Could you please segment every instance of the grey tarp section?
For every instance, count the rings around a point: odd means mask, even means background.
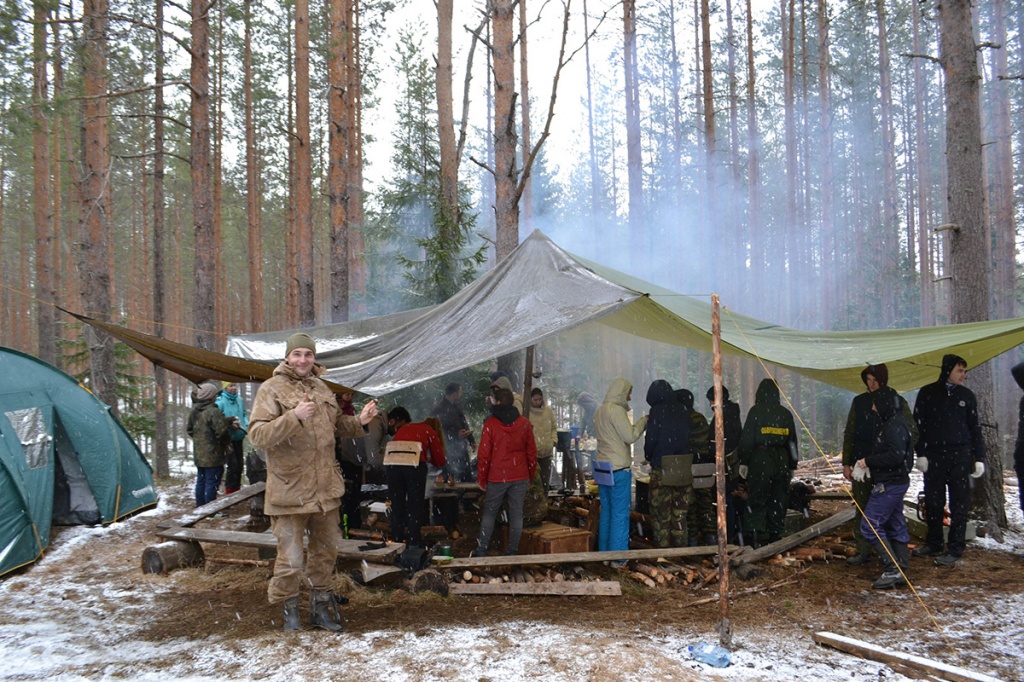
[[[523,348],[586,323],[597,322],[650,340],[711,351],[711,305],[575,256],[563,250],[537,230],[507,258],[449,300],[436,306],[372,319],[306,329],[318,342],[317,360],[328,368],[329,379],[372,395],[383,395]],[[1024,318],[927,328],[845,332],[804,332],[733,313],[725,302],[721,317],[723,353],[758,358],[853,392],[863,390],[860,373],[865,364],[887,362],[891,385],[899,391],[912,390],[936,378],[942,354],[952,351],[966,358],[971,368],[1024,342]],[[227,354],[254,360],[275,360],[283,357],[285,341],[292,331],[229,337]]]

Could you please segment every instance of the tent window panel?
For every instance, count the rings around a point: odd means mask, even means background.
[[[27,468],[32,469],[46,468],[49,464],[52,437],[48,431],[43,411],[40,407],[34,407],[5,412],[6,417],[12,425],[22,445]]]

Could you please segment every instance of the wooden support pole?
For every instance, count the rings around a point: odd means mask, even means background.
[[[717,515],[719,607],[719,637],[721,646],[730,646],[732,642],[731,622],[729,612],[729,564],[726,548],[728,538],[725,463],[725,450],[722,378],[721,334],[719,300],[718,294],[712,294],[712,337],[715,428],[715,464]]]
[[[515,596],[621,596],[621,584],[617,581],[595,581],[591,582],[563,581],[564,582],[502,583],[453,583],[449,585],[449,595],[492,595]]]

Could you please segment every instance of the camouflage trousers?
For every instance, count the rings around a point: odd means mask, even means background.
[[[652,537],[654,545],[659,548],[676,547],[686,547],[688,539],[687,519],[689,506],[693,503],[694,492],[692,486],[666,486],[661,484],[662,470],[659,466],[651,471],[649,502],[650,508]]]
[[[697,544],[703,544],[703,538],[710,534],[717,535],[717,520],[715,503],[716,489],[712,488],[694,489],[694,501],[688,509],[688,529],[689,537],[697,540]]]

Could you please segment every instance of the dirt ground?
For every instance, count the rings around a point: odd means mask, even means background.
[[[986,550],[971,542],[963,560],[956,568],[938,568],[926,559],[913,559],[910,574],[915,590],[903,589],[899,595],[868,589],[881,570],[877,563],[851,569],[840,559],[797,568],[760,564],[764,572],[747,582],[732,575],[729,617],[738,640],[748,631],[767,629],[794,640],[823,630],[873,642],[907,638],[910,632],[921,645],[915,653],[970,668],[998,671],[1005,680],[1021,680],[1020,658],[994,663],[985,628],[963,630],[959,616],[966,608],[988,610],[996,619],[1003,600],[1024,594],[1024,556],[1011,552]],[[139,642],[215,638],[224,645],[243,649],[281,627],[279,607],[268,604],[265,596],[270,567],[217,563],[217,559],[256,559],[257,549],[206,544],[207,564],[201,568],[181,569],[164,576],[141,573],[142,550],[159,541],[155,534],[158,523],[189,510],[190,486],[182,485],[166,490],[159,514],[152,513],[91,539],[83,550],[72,552],[74,563],[44,561],[17,575],[45,578],[74,570],[64,581],[60,601],[100,611],[99,617],[134,620],[132,639]],[[717,587],[645,587],[624,572],[597,564],[586,564],[586,575],[622,582],[623,597],[441,597],[432,593],[413,594],[398,588],[361,587],[346,574],[356,566],[340,566],[335,589],[351,601],[341,609],[346,632],[356,635],[387,629],[415,634],[460,626],[501,628],[504,623],[521,622],[544,624],[570,631],[599,631],[625,637],[653,629],[717,632],[720,617],[718,601],[693,605],[695,601],[717,595]],[[242,530],[248,519],[248,505],[229,508],[227,516],[202,522],[199,526]],[[836,501],[814,501],[811,521],[826,517],[844,504]],[[31,589],[29,581],[15,580],[7,586],[8,593]],[[28,622],[29,616],[9,615],[0,620]],[[707,572],[714,566],[707,560],[692,564]],[[1019,643],[1024,623],[1011,624]],[[102,579],[109,584],[98,589],[91,585]],[[554,568],[571,571],[571,564]],[[89,678],[89,669],[77,672]]]
[[[758,564],[764,572],[747,582],[731,575],[730,588],[739,595],[731,600],[729,615],[735,632],[770,622],[781,628],[808,632],[824,630],[877,642],[886,632],[935,628],[955,617],[964,600],[973,602],[982,594],[997,608],[999,594],[1024,594],[1024,556],[969,547],[961,564],[954,569],[935,567],[930,560],[913,558],[910,575],[915,591],[904,590],[904,609],[891,609],[891,593],[867,589],[882,570],[877,562],[858,568],[847,567],[841,558],[797,568]],[[692,606],[692,602],[717,594],[717,587],[649,588],[628,577],[625,572],[595,564],[586,565],[588,575],[622,582],[623,597],[502,598],[500,611],[490,607],[494,597],[442,597],[432,594],[411,594],[403,590],[359,586],[345,572],[355,566],[340,566],[335,590],[351,599],[342,609],[345,628],[354,633],[376,630],[384,626],[400,630],[427,631],[454,625],[483,626],[510,621],[530,621],[568,628],[615,627],[629,633],[649,626],[699,628],[716,633],[720,618],[718,601]],[[196,639],[215,634],[246,639],[280,625],[279,607],[267,604],[264,591],[272,569],[210,562],[204,568],[183,570],[170,577],[148,576],[143,580],[176,580],[180,589],[163,597],[159,615],[139,635],[157,641],[189,632]],[[209,558],[255,558],[256,549],[207,545],[206,552]],[[230,510],[228,517],[206,522],[220,527],[241,529],[248,517],[242,504]],[[138,561],[143,546],[153,538],[142,537],[117,549],[122,561]],[[830,500],[813,502],[811,522],[825,518],[845,504]],[[960,659],[969,666],[971,652],[958,644]],[[694,564],[707,573],[713,566],[710,559]],[[939,636],[934,655],[943,659],[943,640]],[[839,529],[849,535],[852,523]],[[235,616],[225,620],[223,609]],[[184,509],[165,514],[171,518]],[[573,566],[561,566],[567,573]]]

